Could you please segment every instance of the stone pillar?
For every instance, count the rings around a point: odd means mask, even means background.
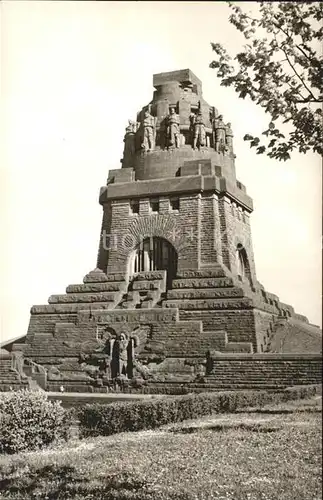
[[[214,193],[213,195],[212,193],[213,216],[214,221],[213,242],[215,252],[215,256],[217,263],[222,264],[223,262],[222,254],[221,233],[221,229],[219,209],[219,200],[218,195]]]
[[[169,100],[166,98],[162,99],[164,100],[158,100],[156,104],[157,116],[157,126],[160,126],[161,123],[166,117],[169,113]]]
[[[181,120],[181,125],[185,125],[190,126],[190,121],[189,117],[191,112],[191,104],[189,100],[184,97],[182,97],[179,101],[179,113]]]
[[[200,264],[200,205],[201,201],[198,196],[190,195],[181,196],[181,214],[185,221],[185,225],[181,225],[181,236],[180,251],[178,257],[178,270],[180,271],[188,269],[198,269]]]
[[[226,196],[220,197],[219,203],[220,223],[221,235],[222,253],[223,263],[230,271],[234,267],[235,261],[235,251],[232,247],[233,241],[233,225],[234,225],[232,212],[231,211],[231,200]]]

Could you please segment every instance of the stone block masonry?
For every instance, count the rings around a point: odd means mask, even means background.
[[[275,337],[279,321],[287,322],[289,335],[296,322],[308,325],[307,319],[264,288],[257,279],[250,224],[253,204],[245,186],[236,178],[235,157],[229,118],[222,119],[219,110],[204,100],[200,81],[189,69],[154,75],[154,98],[130,120],[125,132],[122,169],[110,169],[106,185],[101,188],[99,199],[103,211],[96,268],[85,276],[82,283],[67,286],[65,294],[52,294],[47,305],[33,305],[27,335],[17,343],[8,341],[7,349],[22,352],[24,357],[46,370],[47,388],[56,390],[62,385],[66,390],[103,392],[130,387],[149,391],[165,385],[199,387],[203,390],[212,387],[274,387],[318,381],[318,362],[315,356],[290,359],[270,356],[269,350],[278,349]],[[0,388],[7,387],[1,370]],[[16,376],[8,372],[7,382]],[[303,330],[297,326],[299,336]]]
[[[322,358],[317,355],[265,354],[267,355],[253,354],[221,354],[210,351],[208,363],[209,372],[205,379],[207,383],[218,389],[237,389],[264,388],[281,389],[295,385],[316,385],[322,383]]]

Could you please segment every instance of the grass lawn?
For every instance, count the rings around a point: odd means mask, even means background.
[[[311,400],[265,407],[263,412],[256,412],[251,409],[242,413],[209,416],[202,419],[166,426],[157,430],[122,434],[81,440],[74,438],[64,445],[53,447],[43,451],[0,457],[0,499],[64,499],[173,500],[209,499],[256,500],[321,500],[321,399],[316,397]]]

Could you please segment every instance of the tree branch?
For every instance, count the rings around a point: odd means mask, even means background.
[[[311,99],[309,96],[308,98],[304,98],[301,100],[296,100],[293,102],[298,103],[322,103],[323,101],[323,100],[317,99],[318,98]]]
[[[308,87],[303,79],[299,74],[291,62],[286,51],[282,45],[281,48],[282,52],[283,51],[290,66],[295,74],[302,83],[304,87],[315,102],[321,102],[319,101],[318,101],[312,92]]]
[[[274,25],[286,35],[288,41],[292,41],[293,43],[293,40],[290,34],[280,26],[277,22],[273,22]],[[299,49],[302,53],[309,61],[312,65],[313,64],[313,60],[308,56],[300,46],[301,45],[295,45],[295,47]]]

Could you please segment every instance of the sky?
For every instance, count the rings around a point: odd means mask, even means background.
[[[230,10],[225,2],[18,2],[4,1],[0,4],[1,26],[1,133],[0,192],[1,242],[0,341],[25,334],[28,328],[30,307],[35,304],[46,304],[50,295],[64,292],[69,284],[82,282],[84,275],[96,267],[102,212],[98,199],[100,186],[105,185],[109,169],[119,168],[123,149],[123,138],[128,119],[135,119],[136,113],[152,99],[152,74],[189,68],[203,81],[203,97],[233,124],[237,177],[245,185],[254,202],[251,224],[258,279],[268,291],[276,294],[315,324],[321,324],[321,164],[319,156],[294,154],[291,161],[283,163],[256,154],[243,139],[245,133],[258,134],[268,124],[268,117],[254,103],[240,99],[233,89],[221,87],[215,71],[209,68],[213,55],[210,42],[221,42],[233,55],[242,48],[243,37],[228,21]],[[244,8],[255,8],[253,3],[244,1]]]

